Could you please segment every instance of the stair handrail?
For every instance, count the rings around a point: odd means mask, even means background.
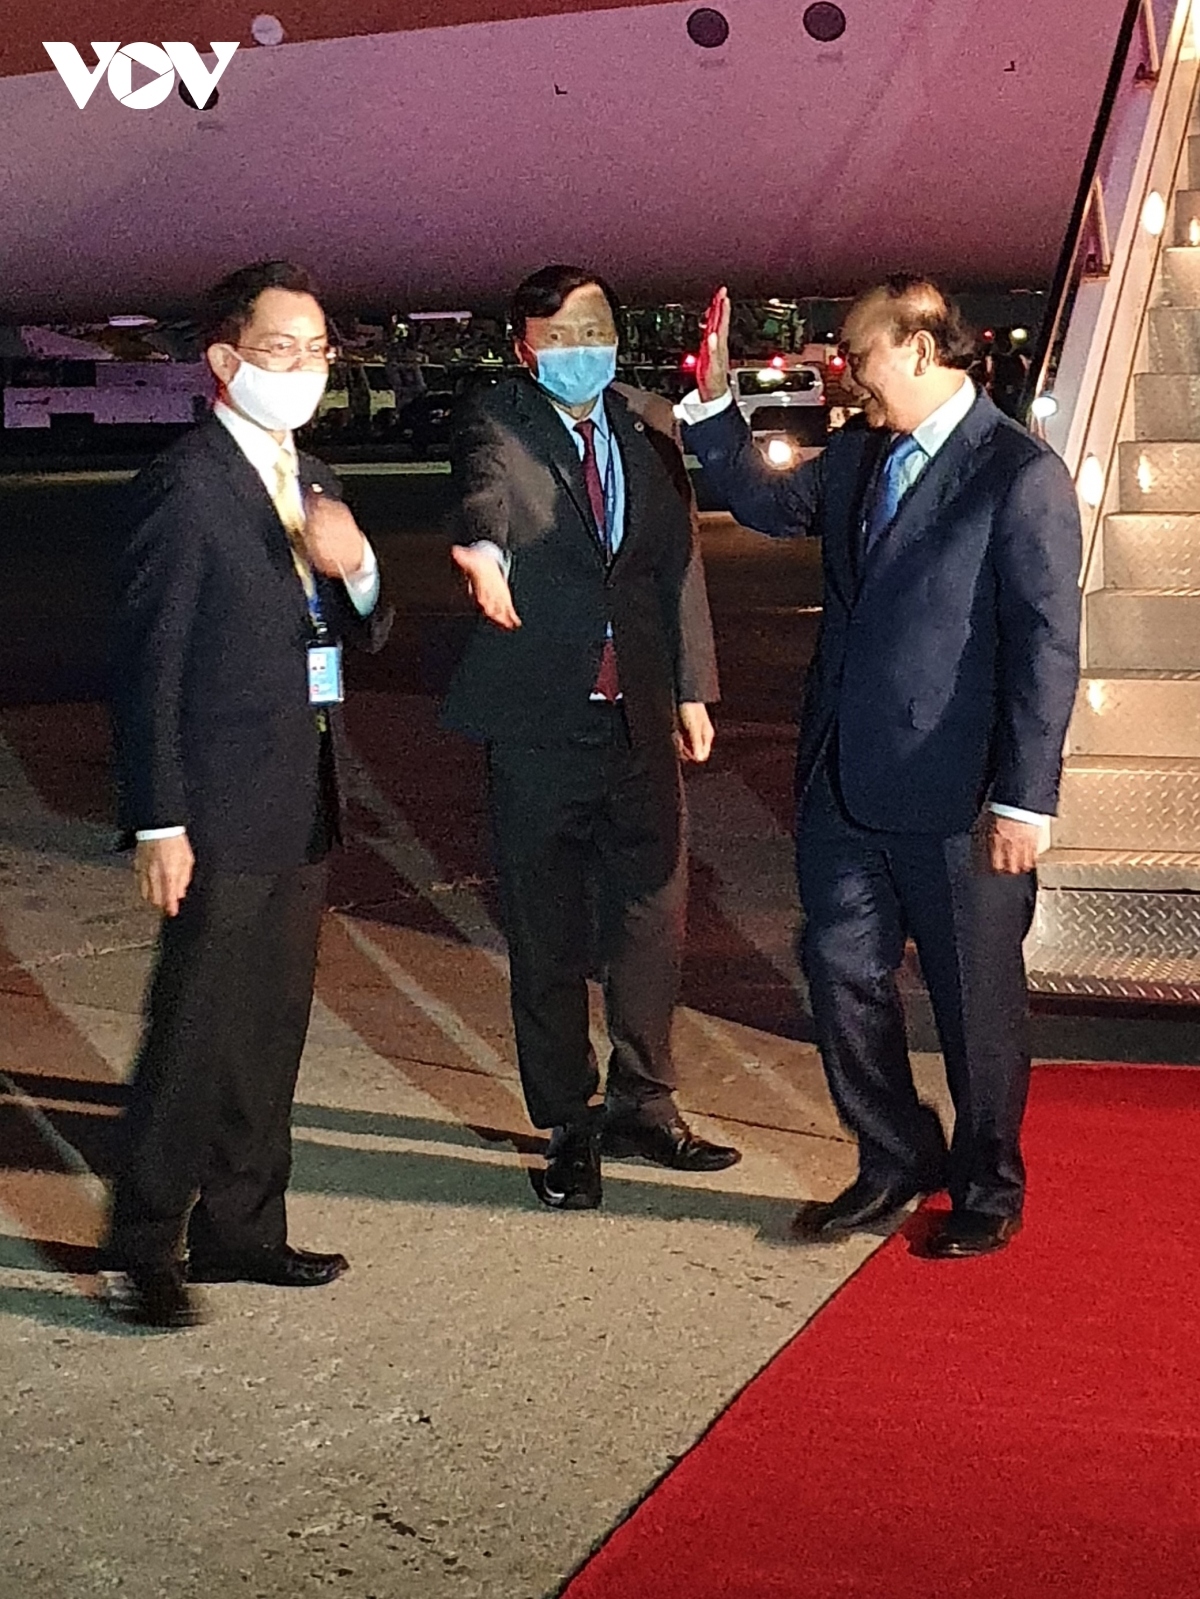
[[[1149,85],[1158,80],[1160,65],[1155,16],[1145,0],[1127,0],[1105,84],[1082,168],[1073,206],[1048,294],[1046,308],[1036,337],[1022,395],[1020,415],[1029,418],[1035,399],[1051,387],[1080,272],[1085,269],[1080,260],[1092,220],[1099,217],[1102,237],[1107,233],[1101,165],[1112,130],[1114,113],[1124,84],[1130,76],[1130,60],[1140,23],[1145,54],[1132,73],[1132,81]],[[1110,258],[1099,263],[1103,273],[1109,270]]]

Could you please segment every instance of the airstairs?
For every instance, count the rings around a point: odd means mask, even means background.
[[[1132,1001],[1200,1002],[1200,112],[1197,101],[1200,0],[1145,0],[1129,8],[1032,379],[1034,424],[1063,455],[1075,477],[1084,523],[1082,682],[1068,738],[1061,806],[1041,868],[1039,906],[1026,954],[1034,991]]]

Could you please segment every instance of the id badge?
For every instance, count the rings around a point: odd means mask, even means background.
[[[308,670],[309,704],[316,706],[338,704],[343,701],[342,660],[340,644],[313,644],[308,647]]]

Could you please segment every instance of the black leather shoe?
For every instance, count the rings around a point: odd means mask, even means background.
[[[601,1147],[605,1154],[618,1158],[639,1156],[656,1164],[676,1170],[695,1172],[713,1172],[727,1169],[741,1160],[741,1152],[734,1147],[717,1145],[695,1135],[679,1114],[664,1122],[654,1122],[614,1114],[606,1118]]]
[[[927,1241],[925,1251],[929,1257],[940,1259],[968,1258],[992,1253],[1004,1248],[1021,1229],[1022,1223],[1020,1216],[1000,1216],[969,1210],[955,1210],[946,1215]]]
[[[191,1257],[187,1273],[192,1282],[252,1282],[281,1287],[313,1287],[327,1285],[350,1269],[348,1260],[341,1253],[319,1253],[300,1250],[285,1244],[277,1248],[260,1250],[250,1254],[222,1257]]]
[[[860,1177],[830,1202],[809,1202],[801,1207],[790,1226],[791,1235],[798,1241],[812,1242],[833,1241],[859,1230],[871,1229],[892,1216],[919,1195],[927,1191],[912,1180],[880,1186],[868,1182]]]
[[[181,1267],[173,1265],[161,1268],[129,1270],[111,1274],[104,1302],[107,1310],[124,1323],[163,1330],[177,1330],[199,1325],[205,1319],[199,1299],[187,1288]]]
[[[539,1197],[549,1207],[566,1210],[596,1209],[602,1201],[599,1124],[595,1117],[586,1122],[562,1124],[552,1130],[547,1151],[547,1165],[535,1187]]]

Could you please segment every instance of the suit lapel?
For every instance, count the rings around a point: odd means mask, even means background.
[[[613,558],[614,566],[647,522],[645,498],[651,481],[650,473],[645,469],[643,452],[650,448],[645,436],[645,423],[632,415],[626,401],[610,389],[605,395],[605,411],[609,422],[611,443],[620,455],[624,485],[624,519],[622,540]]]
[[[563,484],[578,511],[581,530],[597,558],[603,561],[603,551],[597,537],[583,473],[582,462],[565,426],[549,400],[544,399],[531,380],[517,387],[517,404],[537,450]]]
[[[998,412],[990,400],[980,393],[967,416],[937,453],[901,504],[894,522],[878,538],[863,562],[863,582],[870,582],[933,523],[943,507],[983,465],[979,446],[993,429]]]
[[[213,418],[207,423],[209,444],[218,462],[224,482],[247,519],[255,525],[264,543],[271,564],[286,582],[297,609],[307,618],[308,612],[303,589],[295,569],[289,539],[263,481],[234,438],[218,419]],[[302,464],[300,481],[306,481]]]

